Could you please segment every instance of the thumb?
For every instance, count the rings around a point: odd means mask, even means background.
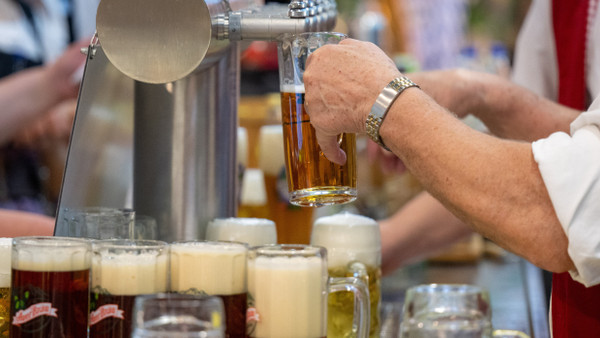
[[[339,165],[344,165],[346,161],[346,154],[340,147],[338,143],[338,136],[329,136],[317,131],[316,134],[317,142],[319,143],[321,150],[327,159]]]

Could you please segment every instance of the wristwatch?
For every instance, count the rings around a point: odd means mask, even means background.
[[[419,86],[406,77],[402,76],[391,81],[383,90],[379,95],[376,100],[366,120],[366,130],[369,137],[374,141],[385,149],[389,150],[385,145],[379,134],[379,131],[382,123],[391,106],[396,99],[406,88],[413,87],[421,88]]]

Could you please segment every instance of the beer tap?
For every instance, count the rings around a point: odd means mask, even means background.
[[[280,34],[289,33],[296,33],[331,30],[335,24],[336,18],[336,5],[334,0],[321,0],[317,1],[307,0],[292,0],[288,5],[279,3],[272,3],[262,6],[249,9],[225,13],[217,15],[217,39],[234,41],[251,40],[275,40]]]

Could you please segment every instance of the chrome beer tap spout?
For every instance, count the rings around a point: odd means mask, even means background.
[[[337,15],[335,1],[331,0],[321,0],[317,1],[307,0],[293,0],[289,4],[275,3],[270,3],[259,7],[255,7],[248,10],[234,11],[222,14],[217,17],[217,39],[234,41],[249,40],[276,40],[281,34],[290,33],[301,33],[305,32],[326,31],[333,29]]]

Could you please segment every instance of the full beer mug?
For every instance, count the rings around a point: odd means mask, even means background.
[[[245,243],[233,242],[188,241],[171,243],[171,291],[186,294],[206,294],[220,297],[223,301],[225,311],[226,337],[244,337],[246,332],[247,287],[246,278],[246,264],[248,247]]]
[[[312,232],[311,244],[327,248],[329,277],[357,277],[363,279],[368,286],[370,299],[370,338],[379,338],[380,332],[381,276],[381,240],[378,222],[370,218],[349,213],[341,213],[319,218],[315,221]],[[354,336],[352,331],[353,313],[352,309],[354,301],[353,296],[350,292],[339,292],[329,295],[328,304],[328,338],[340,338]]]
[[[368,291],[363,281],[359,278],[352,277],[344,278],[329,278],[327,272],[327,250],[321,247],[302,245],[271,245],[251,248],[248,255],[248,287],[249,301],[248,318],[248,336],[260,338],[319,338],[327,336],[327,293],[351,290],[355,293],[356,306],[352,305],[355,311],[358,338],[368,337],[368,320],[369,316]]]
[[[0,238],[0,337],[5,338],[9,336],[10,320],[10,304],[11,266],[11,250],[12,238]]]
[[[86,337],[88,332],[88,317],[90,284],[91,248],[91,242],[85,239],[47,236],[49,237],[19,237],[13,239],[12,248],[11,319],[11,337]]]
[[[310,123],[309,116],[306,111],[304,101],[305,92],[303,80],[303,76],[308,56],[318,48],[328,44],[337,44],[347,36],[339,33],[320,32],[320,33],[285,34],[279,38],[278,53],[282,114],[282,122],[284,130],[284,138],[287,178],[290,202],[295,205],[306,206],[320,206],[345,203],[355,200],[357,196],[356,185],[356,142],[355,135],[346,133],[338,136],[340,147],[346,152],[347,160],[344,165],[338,165],[328,160],[321,151],[317,142],[314,129]]]
[[[132,328],[132,316],[134,303],[136,296],[166,292],[168,280],[168,244],[162,241],[148,240],[130,240],[114,239],[94,241],[92,245],[93,256],[92,261],[92,281],[90,299],[90,338],[99,337],[130,337]]]

